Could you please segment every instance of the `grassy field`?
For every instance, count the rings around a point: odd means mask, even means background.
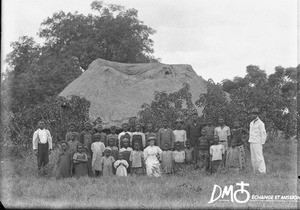
[[[297,203],[290,200],[270,201],[255,201],[251,200],[244,204],[239,204],[235,202],[217,200],[215,203],[208,204],[215,184],[223,188],[225,186],[234,185],[234,190],[239,189],[235,184],[242,181],[251,184],[246,188],[250,193],[250,195],[297,195],[297,140],[278,140],[274,141],[268,141],[264,149],[267,168],[267,175],[256,175],[251,172],[250,160],[249,155],[247,161],[249,163],[245,172],[225,171],[219,174],[211,175],[205,174],[198,171],[191,171],[187,172],[182,176],[164,176],[160,178],[152,178],[144,176],[140,177],[112,177],[108,179],[100,178],[73,178],[62,180],[56,180],[51,173],[46,177],[38,177],[36,174],[36,156],[30,155],[24,159],[12,160],[6,157],[1,160],[1,198],[2,204],[6,207],[18,207],[35,208],[39,207],[54,208],[84,208],[88,207],[101,208],[211,208],[227,207],[232,208],[297,208]],[[58,152],[54,151],[49,164],[49,170],[51,172]]]

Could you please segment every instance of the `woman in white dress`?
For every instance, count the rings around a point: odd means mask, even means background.
[[[160,167],[159,156],[162,152],[162,151],[159,147],[154,145],[156,138],[157,137],[152,136],[148,138],[149,144],[149,146],[144,149],[144,157],[146,168],[147,175],[150,176],[160,177],[161,175]]]

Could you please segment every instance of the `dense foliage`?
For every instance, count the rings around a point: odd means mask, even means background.
[[[56,140],[62,139],[66,130],[65,123],[75,117],[80,125],[87,117],[88,103],[85,99],[73,98],[68,102],[70,108],[62,109],[59,104],[69,101],[58,96],[60,92],[86,70],[91,62],[98,58],[115,61],[131,63],[157,61],[153,56],[153,42],[149,37],[156,32],[138,19],[138,11],[134,9],[126,9],[120,5],[110,4],[105,4],[101,1],[95,1],[91,3],[92,14],[84,15],[77,12],[71,13],[66,13],[62,11],[57,12],[41,23],[39,36],[46,41],[40,46],[32,37],[23,36],[11,44],[13,50],[7,56],[5,61],[8,67],[5,73],[1,75],[1,130],[12,139],[13,144],[29,147],[33,132],[38,120],[44,118]],[[78,108],[76,101],[83,106]]]
[[[162,120],[165,119],[170,123],[171,128],[175,128],[175,121],[177,118],[181,118],[186,121],[190,117],[191,113],[196,110],[192,101],[192,96],[190,92],[190,87],[188,83],[184,83],[182,88],[177,91],[172,93],[160,92],[155,92],[154,96],[154,100],[149,104],[143,104],[139,113],[140,119],[144,124],[152,123],[156,129],[157,128],[161,127]]]
[[[247,74],[244,78],[240,77],[236,77],[232,80],[227,79],[222,81],[222,84],[215,84],[211,79],[208,83],[207,90],[207,94],[202,94],[196,104],[196,105],[204,107],[204,116],[211,116],[216,123],[218,116],[223,116],[228,124],[232,126],[233,120],[239,120],[244,126],[248,126],[249,122],[249,113],[252,108],[257,107],[261,112],[260,116],[265,123],[268,131],[273,132],[280,130],[288,137],[295,135],[297,131],[297,112],[296,108],[297,72],[296,68],[290,68],[276,67],[274,73],[268,75],[257,66],[249,65],[246,69]],[[230,94],[227,98],[225,93]]]
[[[54,144],[58,141],[64,140],[68,127],[69,123],[73,122],[79,127],[83,127],[83,123],[89,119],[89,112],[90,102],[83,98],[76,96],[72,96],[69,100],[63,97],[57,97],[47,98],[45,102],[38,105],[33,108],[29,108],[22,112],[10,116],[10,121],[5,132],[10,132],[11,138],[14,141],[11,141],[12,144],[21,146],[24,148],[30,149],[32,146],[32,136],[33,132],[37,129],[37,123],[39,120],[43,120],[46,122],[46,126],[51,132],[53,139]]]

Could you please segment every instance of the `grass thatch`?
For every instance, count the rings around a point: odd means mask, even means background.
[[[182,88],[182,83],[187,82],[190,86],[194,103],[198,98],[200,94],[206,92],[205,80],[201,77],[197,75],[190,65],[168,65],[160,63],[136,64],[127,64],[107,61],[102,59],[97,59],[90,65],[89,69],[85,72],[62,91],[59,95],[66,97],[73,95],[84,97],[91,102],[90,113],[91,118],[101,117],[104,123],[109,126],[113,123],[119,126],[123,122],[127,120],[131,117],[136,116],[143,103],[150,103],[153,99],[155,91],[159,92],[164,91],[168,93],[174,92]]]

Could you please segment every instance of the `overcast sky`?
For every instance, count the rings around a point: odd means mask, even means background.
[[[117,3],[129,8],[136,8],[139,12],[139,19],[158,32],[151,37],[154,41],[154,56],[162,59],[162,63],[173,64],[190,64],[199,75],[206,79],[211,78],[218,82],[226,78],[231,79],[235,76],[244,76],[246,66],[250,64],[259,66],[269,74],[274,71],[274,67],[280,65],[288,67],[297,65],[297,0],[104,0],[105,3]],[[32,36],[39,42],[37,33],[43,20],[60,10],[67,12],[77,11],[84,14],[92,13],[90,5],[93,0],[2,0],[2,60],[11,50],[9,44],[24,35]]]

